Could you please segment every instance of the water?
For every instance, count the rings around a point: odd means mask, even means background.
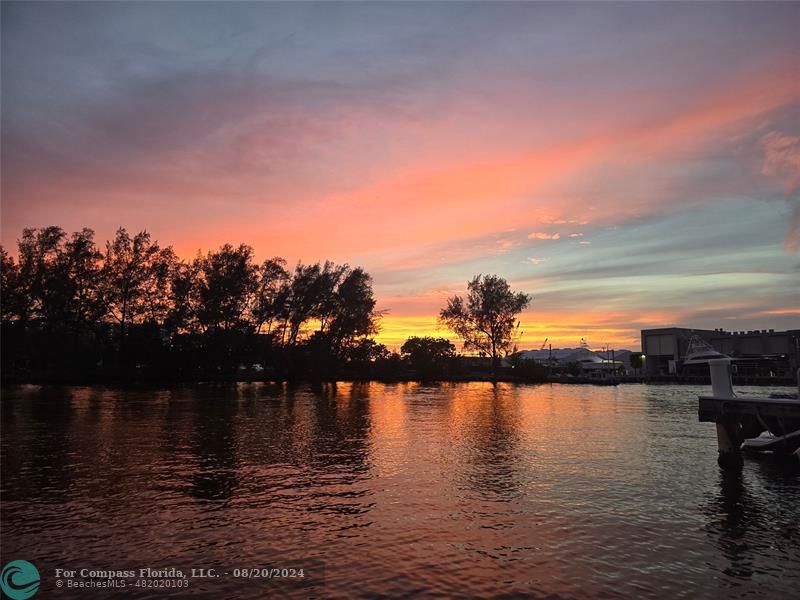
[[[800,474],[770,460],[746,460],[742,476],[719,473],[713,424],[697,423],[696,397],[704,388],[632,385],[609,387],[557,385],[526,386],[479,384],[342,384],[316,389],[265,384],[126,391],[99,388],[23,387],[2,391],[2,562],[22,557],[35,563],[42,574],[42,597],[64,598],[109,597],[171,598],[363,597],[692,598],[797,598],[800,587]],[[191,579],[187,589],[129,589],[105,592],[55,588],[54,569],[138,569],[144,567],[211,568],[230,573],[214,579]],[[276,580],[234,578],[233,569],[259,567],[303,569],[304,578]]]

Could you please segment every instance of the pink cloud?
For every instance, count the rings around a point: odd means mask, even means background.
[[[58,159],[26,166],[27,177],[10,168],[3,181],[5,242],[12,242],[24,225],[41,225],[40,214],[71,229],[90,224],[106,237],[120,224],[132,229],[148,227],[158,236],[173,242],[183,255],[228,241],[247,241],[268,255],[279,251],[291,258],[315,259],[327,257],[349,260],[368,254],[407,252],[409,248],[471,239],[507,229],[510,213],[519,229],[534,230],[540,224],[620,223],[681,206],[656,188],[633,202],[619,202],[617,198],[590,199],[585,184],[576,185],[585,174],[612,166],[622,174],[645,165],[662,165],[685,152],[748,126],[749,121],[800,97],[800,83],[785,70],[745,75],[737,82],[699,91],[667,115],[624,119],[641,98],[619,98],[620,115],[614,122],[586,127],[586,132],[563,139],[540,139],[516,135],[511,143],[505,135],[510,129],[535,133],[538,121],[499,116],[493,106],[480,130],[481,144],[474,144],[475,100],[455,101],[448,115],[400,115],[370,106],[344,106],[325,112],[317,123],[311,115],[291,116],[294,142],[286,146],[268,134],[271,120],[254,116],[253,127],[228,125],[200,138],[201,144],[158,149],[143,162],[133,160],[57,169]],[[206,119],[188,119],[184,139],[192,139],[192,127],[202,127]],[[195,108],[204,116],[214,115],[214,105]],[[493,252],[504,252],[506,245],[495,242]],[[235,172],[227,173],[225,165],[237,165]],[[219,108],[227,120],[232,112]],[[114,211],[97,210],[113,204]]]
[[[761,171],[764,175],[780,177],[786,179],[786,194],[790,195],[800,187],[800,137],[785,135],[777,131],[772,131],[761,138],[761,144],[764,154],[763,162]]]
[[[765,175],[779,178],[783,180],[786,197],[791,206],[792,214],[787,235],[784,241],[784,246],[787,251],[793,252],[800,249],[800,198],[791,197],[800,187],[800,137],[786,135],[777,131],[772,131],[761,137],[761,147],[764,154],[761,173]]]

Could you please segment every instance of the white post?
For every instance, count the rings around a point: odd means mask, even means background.
[[[709,360],[710,376],[711,374],[712,396],[715,398],[726,399],[735,397],[732,385],[732,380],[731,363],[730,359],[725,358],[723,359],[717,359]]]
[[[722,416],[716,423],[718,446],[718,463],[721,468],[728,470],[740,469],[742,465],[742,459],[739,449],[740,442],[739,425],[738,419],[728,416]],[[733,390],[731,363],[729,358],[709,360],[709,364],[713,397],[719,399],[731,399],[735,397]]]

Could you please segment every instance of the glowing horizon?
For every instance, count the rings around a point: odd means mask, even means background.
[[[535,298],[521,320],[520,348],[539,348],[546,337],[554,347],[575,347],[583,337],[593,346],[638,349],[640,328],[676,325],[709,329],[800,328],[800,43],[796,34],[800,4],[423,4],[105,4],[2,3],[2,244],[12,251],[23,227],[94,228],[101,244],[119,227],[147,231],[186,259],[227,242],[251,244],[259,258],[282,255],[290,264],[329,259],[363,267],[372,275],[379,309],[388,311],[377,339],[396,349],[410,335],[453,336],[437,326],[437,311],[477,273],[496,273]]]

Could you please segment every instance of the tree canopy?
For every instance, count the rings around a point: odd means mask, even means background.
[[[458,335],[463,341],[464,350],[477,352],[482,355],[491,357],[495,366],[499,363],[499,358],[511,349],[513,333],[517,316],[521,312],[530,304],[532,297],[524,292],[513,292],[506,280],[495,275],[476,275],[467,285],[467,298],[456,295],[448,299],[446,307],[441,310],[439,318],[441,322]]]
[[[401,355],[408,360],[412,368],[416,370],[423,378],[427,378],[442,374],[456,356],[456,348],[447,338],[421,337],[413,336],[407,339],[401,348]]]
[[[205,338],[193,344],[205,354],[225,357],[227,368],[237,368],[232,357],[260,345],[299,349],[313,339],[315,346],[339,360],[377,330],[379,318],[370,277],[363,269],[332,263],[297,264],[292,273],[286,269],[286,261],[276,256],[256,264],[251,246],[226,244],[188,261],[179,259],[170,246],[161,246],[146,230],[133,235],[121,227],[101,251],[96,247],[93,230],[84,229],[69,236],[60,226],[23,230],[16,258],[0,246],[0,304],[3,323],[14,324],[22,348],[34,355],[28,333],[35,331],[56,356],[102,353],[97,364],[109,363],[109,348],[116,348],[115,362],[137,365],[152,360],[155,350],[182,344],[176,336],[196,335]],[[80,338],[93,347],[92,352],[58,345],[63,331],[73,331],[69,344],[77,344]],[[140,342],[143,335],[149,339],[146,351]],[[28,369],[34,358],[25,359]],[[132,346],[140,345],[139,354]]]

